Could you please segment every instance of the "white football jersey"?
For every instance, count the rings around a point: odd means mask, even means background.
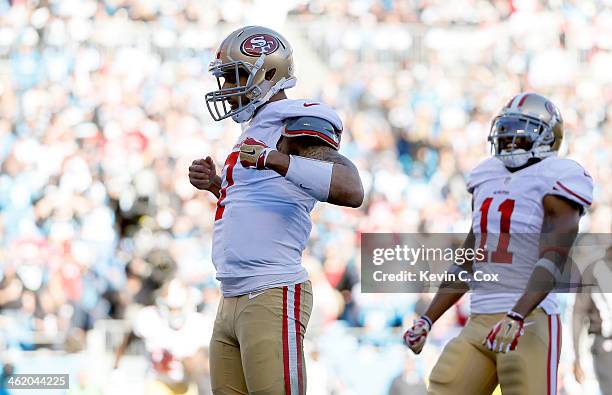
[[[508,170],[499,159],[493,157],[484,161],[468,175],[468,191],[473,194],[473,231],[476,237],[476,248],[485,248],[487,252],[484,262],[476,262],[474,269],[486,273],[500,273],[499,277],[505,284],[496,284],[492,282],[472,282],[471,307],[472,313],[496,313],[510,311],[525,288],[539,258],[539,245],[544,216],[542,200],[547,195],[558,195],[575,202],[585,208],[591,204],[593,191],[593,182],[587,172],[575,161],[550,157],[513,173]],[[558,309],[557,297],[551,292],[540,305],[548,314],[556,314]],[[508,292],[500,292],[500,287],[505,290],[512,289]]]
[[[150,372],[157,378],[163,381],[173,383],[182,382],[185,377],[184,370],[181,360],[194,355],[201,347],[207,346],[211,335],[210,326],[204,316],[194,311],[187,314],[185,322],[181,328],[177,330],[172,329],[160,314],[158,308],[154,306],[148,306],[141,309],[136,316],[133,329],[135,335],[143,340],[150,364]]]
[[[314,198],[274,171],[243,168],[239,161],[239,149],[243,141],[249,137],[263,142],[274,149],[284,129],[284,121],[289,118],[304,116],[320,117],[330,122],[339,130],[343,130],[341,120],[332,109],[318,102],[286,99],[266,104],[254,117],[240,136],[228,157],[222,171],[222,188],[215,216],[212,258],[217,271],[217,279],[221,281],[223,293],[226,297],[241,295],[270,288],[301,283],[309,278],[301,263],[301,257],[312,228],[310,213],[316,202]]]

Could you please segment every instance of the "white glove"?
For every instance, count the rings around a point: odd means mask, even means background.
[[[427,336],[431,329],[432,324],[431,319],[424,315],[414,322],[413,326],[406,331],[403,337],[405,344],[416,354],[420,353],[424,345]]]
[[[497,353],[507,353],[516,349],[519,339],[524,333],[524,317],[518,313],[511,311],[493,327],[487,336],[483,341],[483,345],[488,349]]]
[[[265,162],[270,152],[275,150],[267,146],[262,142],[249,137],[240,145],[240,162],[243,167],[260,170],[266,169]]]

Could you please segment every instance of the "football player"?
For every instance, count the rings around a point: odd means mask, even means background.
[[[149,377],[146,383],[145,394],[150,395],[198,395],[196,382],[198,369],[194,367],[204,351],[205,343],[202,334],[208,331],[208,326],[204,317],[195,311],[195,306],[190,299],[189,290],[180,280],[173,279],[161,287],[153,305],[142,308],[136,315],[132,331],[126,335],[116,354],[114,367],[118,368],[120,360],[130,342],[137,337],[143,340],[149,363]]]
[[[471,283],[471,318],[459,335],[447,344],[430,376],[429,394],[448,394],[459,395],[490,394],[499,383],[504,395],[557,394],[557,371],[561,342],[561,330],[557,300],[552,290],[566,271],[567,254],[576,236],[580,217],[591,203],[593,188],[592,178],[579,164],[571,160],[558,158],[557,153],[563,137],[563,123],[559,110],[549,99],[534,93],[522,93],[511,99],[492,122],[489,138],[494,155],[477,166],[468,176],[468,189],[473,198],[472,226],[463,247],[483,248],[485,259],[481,262],[474,262],[467,267],[454,266],[451,270],[466,270],[498,273],[500,281],[508,281],[512,284]],[[470,286],[458,281],[443,284],[426,311],[404,335],[404,341],[415,353],[419,353],[432,326],[443,313],[460,299]]]
[[[215,323],[210,348],[212,389],[215,394],[304,394],[306,390],[306,373],[303,351],[303,339],[312,308],[311,284],[300,260],[312,227],[309,214],[316,202],[326,202],[341,206],[356,207],[361,205],[364,193],[357,169],[352,162],[338,153],[343,127],[341,120],[331,108],[316,100],[291,100],[284,92],[296,84],[291,44],[274,30],[257,26],[248,26],[234,31],[222,42],[210,67],[218,82],[218,90],[205,94],[208,110],[215,121],[231,118],[243,126],[243,130],[218,176],[212,158],[195,160],[189,169],[190,182],[198,189],[209,191],[218,198],[213,235],[213,260],[223,293]]]

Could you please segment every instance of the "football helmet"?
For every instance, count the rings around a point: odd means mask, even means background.
[[[563,138],[563,121],[559,110],[552,102],[545,97],[535,93],[521,93],[510,100],[493,120],[488,138],[494,155],[502,161],[506,167],[515,168],[525,165],[530,158],[543,158],[557,154]]]
[[[248,26],[239,29],[228,35],[221,44],[216,54],[216,58],[210,63],[209,71],[217,78],[218,90],[206,93],[205,98],[208,110],[215,121],[231,117],[234,121],[241,123],[249,121],[253,116],[257,108],[267,102],[273,95],[282,90],[295,86],[294,67],[292,53],[292,48],[286,39],[274,30],[259,26]],[[230,82],[232,86],[224,88],[222,78]],[[240,75],[246,77],[246,83],[242,84]]]

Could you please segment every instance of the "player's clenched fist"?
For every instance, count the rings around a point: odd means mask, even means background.
[[[261,170],[266,168],[266,159],[270,152],[274,150],[262,142],[249,137],[240,145],[240,162],[243,167]]]
[[[191,184],[198,189],[203,190],[209,190],[218,183],[218,177],[216,173],[216,168],[212,159],[209,155],[206,159],[200,159],[194,160],[189,168],[189,179]]]
[[[423,316],[414,322],[413,326],[406,331],[403,338],[406,345],[416,354],[420,353],[424,345],[427,336],[431,328],[432,322],[427,316]]]
[[[500,353],[506,353],[515,350],[517,346],[519,338],[524,334],[524,318],[518,313],[511,311],[493,327],[486,338],[484,339],[483,344],[486,348],[494,352]]]

